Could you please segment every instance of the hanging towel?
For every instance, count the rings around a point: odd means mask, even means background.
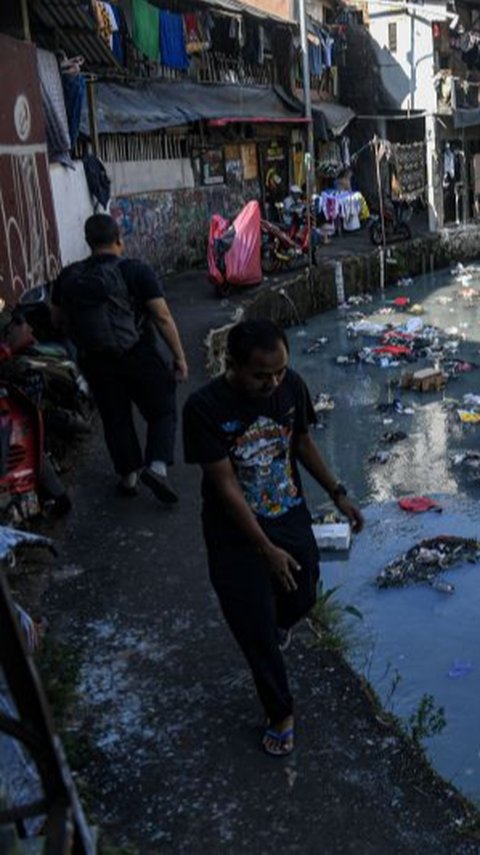
[[[159,14],[158,9],[152,6],[145,0],[132,0],[133,24],[133,41],[138,50],[145,54],[150,60],[159,61]]]
[[[180,70],[184,70],[188,68],[189,60],[185,45],[185,41],[183,21],[182,15],[161,10],[159,14],[160,26],[160,52],[162,64],[168,67]]]

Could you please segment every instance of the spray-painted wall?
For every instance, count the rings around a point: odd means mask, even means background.
[[[148,260],[163,272],[181,269],[198,264],[206,264],[206,249],[210,218],[215,212],[230,218],[236,215],[247,201],[259,197],[259,180],[244,181],[241,186],[228,184],[215,187],[199,187],[170,191],[162,191],[140,194],[119,196],[113,199],[110,211],[122,228],[128,254]]]
[[[0,78],[2,82],[0,94],[0,296],[10,305],[15,303],[24,290],[54,277],[60,266],[56,226],[50,186],[45,131],[34,46],[0,34]]]

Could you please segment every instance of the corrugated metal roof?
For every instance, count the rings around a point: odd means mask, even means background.
[[[28,0],[31,14],[35,42],[47,49],[53,50],[62,49],[70,56],[83,55],[87,68],[93,70],[102,70],[120,67],[110,49],[98,34],[94,20],[83,10],[81,0]]]

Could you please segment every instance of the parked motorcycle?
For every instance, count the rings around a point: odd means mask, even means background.
[[[397,200],[385,199],[383,209],[383,218],[386,243],[390,244],[411,239],[412,235],[410,227],[408,223],[412,215],[412,208],[410,204],[403,200]],[[371,224],[369,230],[371,242],[376,246],[381,246],[383,243],[383,232],[381,216],[377,216]]]
[[[316,238],[316,230],[312,214],[308,214],[305,205],[300,213],[293,217],[292,225],[284,226],[265,220],[261,220],[261,260],[263,273],[269,274],[291,267],[297,262],[308,257],[310,240],[313,244],[312,251],[313,260],[316,264],[316,255],[318,248],[318,242]]]

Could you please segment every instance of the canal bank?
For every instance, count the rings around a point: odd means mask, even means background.
[[[60,546],[59,568],[75,566],[77,573],[55,580],[43,601],[54,641],[64,643],[80,667],[76,696],[67,724],[68,735],[86,747],[78,774],[90,799],[92,818],[113,841],[140,855],[224,852],[228,855],[269,855],[281,849],[290,855],[385,854],[479,855],[477,815],[455,791],[432,771],[409,741],[384,721],[364,684],[338,656],[320,648],[309,627],[300,627],[287,657],[298,708],[298,747],[284,763],[265,756],[259,748],[263,722],[247,667],[228,632],[208,580],[200,524],[200,479],[197,469],[183,464],[180,445],[172,477],[181,494],[179,509],[165,512],[145,492],[132,502],[116,497],[108,460],[99,430],[93,437],[76,471],[73,487],[74,510],[68,518]],[[185,340],[192,374],[189,386],[180,390],[181,403],[187,394],[206,380],[202,348],[208,328],[226,325],[236,307],[215,299],[204,275],[193,273],[166,281],[167,296]],[[301,350],[303,336],[290,335]]]
[[[207,363],[211,372],[218,371],[222,363],[226,335],[232,319],[269,317],[284,327],[289,327],[335,307],[344,299],[368,293],[372,294],[402,279],[422,275],[446,268],[455,263],[466,263],[480,258],[480,225],[467,225],[445,229],[433,234],[424,231],[410,241],[389,246],[383,261],[379,249],[369,245],[365,233],[345,240],[340,239],[322,248],[319,264],[310,271],[306,268],[286,272],[280,276],[267,277],[261,285],[248,291],[232,292],[229,299],[223,301],[223,306],[230,309],[231,319],[218,327],[212,327],[207,338]]]

